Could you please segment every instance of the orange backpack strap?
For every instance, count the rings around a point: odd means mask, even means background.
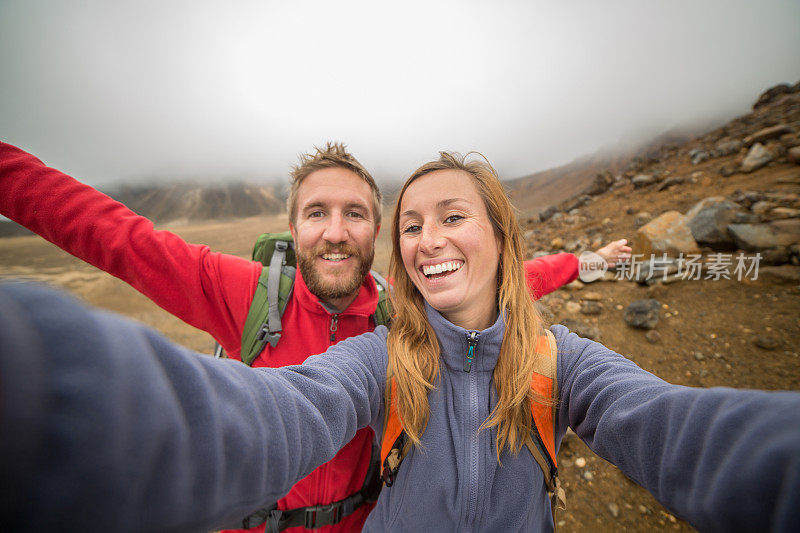
[[[532,455],[539,465],[543,472],[548,494],[550,498],[554,524],[556,526],[556,509],[566,509],[565,493],[561,485],[558,475],[555,444],[555,424],[557,412],[558,392],[557,367],[557,348],[554,336],[549,330],[545,330],[545,335],[538,337],[536,345],[536,351],[539,356],[532,378],[531,386],[535,393],[542,397],[551,399],[551,405],[542,404],[537,402],[531,402],[531,411],[535,429],[532,439],[525,443]]]
[[[386,487],[392,486],[396,477],[400,464],[408,450],[406,444],[407,439],[401,423],[397,409],[396,391],[397,387],[395,379],[391,377],[387,382],[385,397],[385,404],[384,423],[380,457],[382,468],[381,477]]]

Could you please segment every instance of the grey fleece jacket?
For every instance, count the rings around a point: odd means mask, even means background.
[[[0,284],[0,502],[0,521],[4,530],[209,531],[276,500],[301,478],[330,458],[361,428],[369,424],[381,431],[386,362],[386,328],[344,341],[299,367],[252,369],[240,363],[195,355],[137,324],[83,308],[73,300],[41,289]],[[558,443],[569,425],[598,453],[615,464],[675,512],[703,531],[800,531],[800,393],[696,389],[667,384],[609,349],[553,326],[559,349],[560,405],[557,428]],[[552,525],[541,472],[527,451],[502,455],[502,466],[496,462],[493,431],[476,431],[496,401],[489,378],[504,330],[501,320],[481,333],[470,373],[462,369],[467,346],[465,332],[429,308],[428,313],[442,345],[442,378],[431,397],[431,417],[420,448],[411,450],[393,487],[384,490],[365,527],[370,531],[549,531]]]

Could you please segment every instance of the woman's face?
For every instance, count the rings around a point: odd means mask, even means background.
[[[469,173],[459,170],[441,170],[424,175],[410,184],[401,200],[399,222],[399,240],[402,259],[408,275],[427,302],[451,322],[467,329],[484,329],[492,324],[496,318],[497,272],[501,247],[488,216],[486,208]]]

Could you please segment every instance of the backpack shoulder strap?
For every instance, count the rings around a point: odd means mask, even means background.
[[[397,409],[396,391],[397,387],[395,379],[392,377],[387,380],[384,403],[384,419],[383,432],[381,444],[380,457],[382,468],[381,477],[386,487],[391,487],[395,480],[400,464],[408,451],[407,438],[402,426]]]
[[[288,246],[279,248],[277,243],[269,266],[264,266],[258,281],[252,303],[248,313],[242,335],[241,352],[241,360],[250,366],[268,341],[273,348],[280,338],[282,329],[281,318],[292,292],[296,271],[295,267],[283,265],[283,259]]]
[[[534,425],[534,431],[526,445],[543,472],[548,494],[551,500],[551,508],[555,525],[556,509],[566,509],[565,493],[558,476],[555,445],[555,424],[557,412],[558,392],[557,367],[557,347],[554,336],[549,330],[545,330],[545,335],[538,337],[536,345],[536,351],[539,356],[532,380],[531,386],[535,394],[550,400],[548,404],[531,401],[531,409]]]
[[[392,318],[392,311],[389,296],[391,288],[386,279],[373,270],[370,273],[375,281],[378,292],[378,301],[375,312],[373,314],[373,319],[375,326],[382,325],[389,326]]]

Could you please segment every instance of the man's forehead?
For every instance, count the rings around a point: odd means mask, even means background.
[[[308,175],[300,184],[297,191],[298,207],[304,209],[311,204],[318,205],[344,205],[361,206],[371,208],[373,195],[370,185],[363,179],[352,171],[342,168],[330,168],[316,171]]]

